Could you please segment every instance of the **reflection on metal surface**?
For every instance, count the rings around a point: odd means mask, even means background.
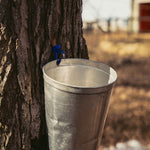
[[[46,119],[47,123],[49,142],[49,146],[50,150],[93,150],[98,149],[100,143],[102,132],[104,125],[107,113],[109,103],[109,99],[111,94],[112,88],[117,78],[116,72],[110,67],[104,64],[96,62],[83,59],[64,59],[59,66],[56,65],[56,61],[51,62],[47,64],[43,67],[44,78],[45,100]]]

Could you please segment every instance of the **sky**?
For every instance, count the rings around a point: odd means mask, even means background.
[[[131,3],[130,5],[131,0],[83,0],[83,6],[82,15],[83,21],[93,21],[97,19],[104,18],[108,18],[112,17],[117,18],[125,18],[125,19],[129,17],[131,12]]]

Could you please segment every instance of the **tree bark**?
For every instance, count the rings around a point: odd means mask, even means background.
[[[35,1],[31,0],[1,0],[0,3],[0,150],[47,150],[47,138],[45,122],[43,82],[42,71],[42,66],[49,61],[53,60],[54,56],[52,50],[52,45],[50,41],[52,40],[52,35],[55,36],[57,44],[60,44],[68,57],[88,58],[86,43],[83,37],[82,30],[82,22],[81,18],[82,4],[82,0],[39,0]]]

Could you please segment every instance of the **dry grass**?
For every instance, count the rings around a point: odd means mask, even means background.
[[[97,32],[84,34],[87,44],[89,52],[89,56],[91,60],[100,61],[112,66],[117,71],[118,75],[118,79],[117,84],[114,90],[107,119],[103,137],[102,141],[102,145],[105,146],[113,145],[118,142],[127,141],[131,139],[135,139],[138,140],[147,146],[150,146],[150,85],[150,34],[128,34],[124,33],[110,34],[111,35],[105,34],[101,34],[98,30]]]
[[[108,34],[101,34],[101,33],[97,31],[98,32],[84,34],[84,36],[87,42],[89,53],[90,59],[93,60],[107,62],[111,60],[114,61],[115,58],[117,62],[118,63],[124,59],[129,58],[127,59],[132,59],[136,60],[141,59],[150,58],[150,34],[137,34],[131,35],[133,34],[120,33],[114,34],[116,33]]]

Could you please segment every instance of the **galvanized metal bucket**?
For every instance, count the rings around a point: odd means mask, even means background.
[[[107,113],[108,109],[110,96],[114,83],[116,82],[117,76],[116,72],[110,67],[102,63],[92,61],[84,59],[64,59],[58,67],[55,60],[47,64],[43,67],[44,81],[45,99],[45,103],[46,119],[48,131],[49,145],[50,150],[98,150]]]

